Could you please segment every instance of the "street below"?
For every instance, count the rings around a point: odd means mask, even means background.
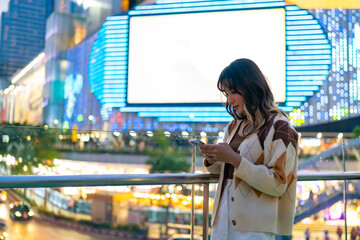
[[[7,227],[8,239],[6,240],[38,240],[40,239],[49,240],[97,240],[104,239],[104,236],[99,234],[89,233],[89,234],[76,231],[75,230],[56,226],[52,224],[44,222],[40,218],[35,216],[33,219],[24,221],[13,221],[9,216],[9,208],[7,203],[0,203],[0,219],[5,219]],[[121,240],[126,240],[123,238],[107,236],[106,235],[106,239]]]

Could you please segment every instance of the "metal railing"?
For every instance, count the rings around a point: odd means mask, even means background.
[[[117,186],[140,185],[159,185],[182,184],[204,184],[203,199],[203,239],[208,239],[208,222],[209,200],[209,183],[217,183],[218,179],[218,175],[210,174],[118,174],[105,174],[103,175],[68,175],[46,176],[37,176],[33,175],[29,176],[18,175],[6,176],[0,176],[0,188],[19,188],[58,187],[98,186]],[[298,181],[340,180],[360,180],[360,172],[318,172],[316,173],[299,173],[298,177]]]

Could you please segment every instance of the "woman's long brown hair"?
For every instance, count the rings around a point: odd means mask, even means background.
[[[263,124],[267,122],[271,115],[278,114],[287,115],[280,109],[279,109],[274,101],[274,98],[269,86],[266,78],[257,65],[251,59],[242,58],[234,61],[222,71],[219,77],[217,85],[218,89],[225,95],[226,95],[225,91],[231,91],[240,94],[244,97],[245,104],[244,109],[244,115],[239,115],[230,105],[227,100],[225,105],[227,112],[236,119],[242,119],[246,118],[252,126],[252,133],[257,131]]]

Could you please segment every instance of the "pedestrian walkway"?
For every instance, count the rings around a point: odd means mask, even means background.
[[[310,231],[310,240],[324,240],[324,235],[325,237],[324,231],[328,229],[328,235],[330,240],[338,240],[338,237],[336,233],[337,231],[337,225],[328,225],[324,223],[315,223],[307,224],[299,223],[295,225],[294,224],[293,232],[293,236],[292,240],[304,240],[305,238],[305,231],[308,227]],[[343,239],[345,240],[345,229],[342,222],[341,222],[341,226],[343,231],[342,238]],[[352,226],[348,226],[347,230],[348,232],[348,239],[350,239],[350,232],[352,228]]]

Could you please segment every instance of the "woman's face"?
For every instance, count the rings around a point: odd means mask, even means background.
[[[244,107],[245,103],[243,95],[236,92],[232,90],[227,89],[225,90],[225,94],[227,97],[227,101],[228,103],[238,114],[243,115],[244,113]]]

